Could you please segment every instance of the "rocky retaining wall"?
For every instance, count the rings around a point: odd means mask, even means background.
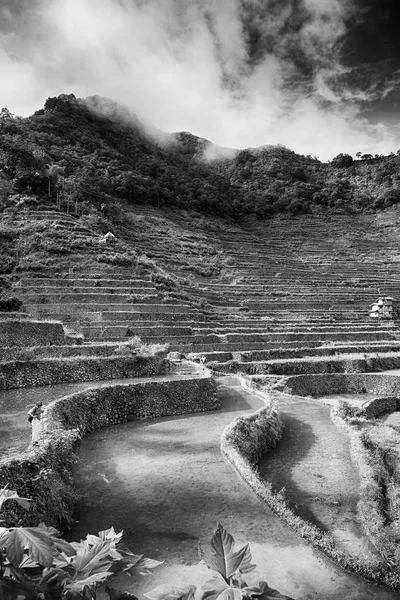
[[[46,413],[48,423],[47,430],[51,433],[62,430],[78,430],[80,435],[85,435],[89,432],[99,428],[132,420],[200,412],[220,408],[220,402],[216,394],[216,388],[214,382],[208,377],[203,378],[174,380],[162,382],[153,381],[125,384],[91,390],[74,394],[63,398],[50,404],[47,408]]]
[[[114,355],[119,344],[107,344],[95,343],[93,344],[78,345],[48,346],[40,346],[25,348],[14,347],[12,348],[4,348],[0,347],[0,362],[21,361],[28,361],[49,358],[61,358],[81,356],[110,356]]]
[[[5,347],[27,347],[49,345],[62,345],[72,343],[71,338],[65,335],[62,322],[49,322],[29,320],[8,320],[6,321],[0,321],[0,346]]]
[[[364,416],[369,419],[376,418],[385,413],[392,412],[399,410],[400,406],[400,398],[392,396],[382,397],[373,399],[366,403],[361,408],[358,413],[360,416]]]
[[[215,363],[209,362],[209,367],[221,372],[230,373],[262,374],[293,375],[311,373],[340,373],[363,372],[370,372],[400,368],[400,355],[394,355],[390,353],[384,356],[361,358],[352,358],[351,355],[328,358],[326,357],[289,359],[252,362],[239,362],[234,360],[223,363]]]
[[[199,412],[220,409],[221,403],[217,395],[215,382],[209,377],[192,379],[185,378],[159,382],[153,381],[105,387],[73,394],[53,402],[46,408],[44,441],[37,450],[28,455],[0,463],[0,488],[8,483],[10,488],[18,491],[19,495],[33,499],[31,510],[27,512],[11,502],[5,506],[4,517],[6,526],[20,525],[34,526],[43,521],[64,531],[71,525],[74,505],[77,499],[73,486],[71,474],[71,467],[74,461],[73,447],[76,440],[89,432],[98,428],[131,420]]]
[[[268,403],[267,405],[249,416],[243,416],[235,418],[226,428],[223,433],[221,441],[221,449],[228,459],[246,480],[246,474],[253,473],[255,467],[263,455],[276,445],[282,436],[283,428],[283,423],[279,413],[275,405]]]
[[[258,362],[276,359],[295,358],[299,358],[309,356],[334,356],[338,354],[361,353],[370,354],[380,352],[388,352],[389,347],[391,352],[400,352],[400,345],[394,345],[390,347],[386,344],[370,346],[361,343],[353,346],[353,348],[350,346],[313,347],[302,347],[280,348],[269,350],[265,350],[240,352],[235,358],[242,362]],[[230,360],[231,357],[225,360]]]
[[[274,391],[301,396],[321,396],[345,393],[346,394],[356,394],[369,393],[376,394],[382,397],[400,396],[400,378],[394,375],[371,373],[356,373],[352,374],[346,374],[302,375],[287,377],[273,387]]]
[[[112,379],[139,377],[149,377],[160,373],[164,374],[169,372],[172,367],[171,363],[163,357],[146,357],[136,356],[116,357],[88,357],[49,359],[30,361],[22,361],[8,362],[0,364],[0,389],[8,389],[26,387],[34,387],[46,385],[54,385],[60,383],[71,383]]]

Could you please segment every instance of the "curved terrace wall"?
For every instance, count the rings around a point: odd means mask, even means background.
[[[160,382],[152,381],[124,384],[89,390],[70,395],[53,402],[46,408],[45,419],[45,440],[37,451],[0,463],[0,487],[8,483],[11,489],[16,489],[21,496],[33,499],[31,510],[27,512],[10,502],[6,506],[4,518],[7,526],[18,525],[33,526],[43,521],[56,527],[61,530],[67,529],[71,524],[74,505],[77,499],[73,486],[71,468],[74,461],[73,446],[79,438],[98,428],[132,420],[183,414],[220,409],[221,404],[217,395],[215,382],[209,377],[190,379],[188,377]]]

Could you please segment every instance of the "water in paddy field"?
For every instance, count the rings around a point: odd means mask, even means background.
[[[309,546],[282,524],[246,485],[220,453],[220,440],[223,429],[238,415],[252,412],[262,404],[257,397],[243,390],[234,376],[221,380],[220,390],[224,403],[222,411],[128,423],[95,431],[82,441],[78,453],[80,461],[75,470],[75,481],[83,497],[76,515],[77,521],[68,536],[70,540],[83,538],[88,533],[114,526],[117,531],[124,529],[124,540],[133,552],[166,562],[150,576],[131,578],[121,574],[113,585],[140,595],[163,583],[178,585],[203,582],[213,575],[202,565],[198,566],[197,542],[208,543],[219,521],[232,534],[240,546],[249,540],[256,570],[245,577],[250,585],[264,578],[271,586],[296,599],[370,599],[379,600],[400,598],[400,594],[376,587],[355,576],[348,575]]]
[[[0,460],[6,459],[26,450],[30,442],[31,426],[27,419],[27,412],[37,402],[41,400],[45,406],[51,402],[67,395],[91,389],[113,385],[135,383],[148,378],[134,378],[130,379],[116,379],[82,383],[62,384],[29,388],[22,388],[6,390],[0,390]],[[163,376],[152,377],[152,380],[162,380]]]

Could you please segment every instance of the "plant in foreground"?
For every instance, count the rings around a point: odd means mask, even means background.
[[[161,563],[132,553],[122,542],[122,532],[116,533],[113,528],[102,531],[95,535],[88,534],[85,540],[70,543],[62,539],[54,528],[41,524],[37,527],[0,527],[0,600],[95,600],[97,587],[117,571],[124,571],[131,575],[134,571],[146,574]],[[0,509],[7,500],[15,500],[25,508],[29,508],[29,499],[20,498],[15,491],[8,490],[6,486],[0,493]],[[108,587],[108,595],[114,600],[128,596]]]
[[[98,587],[116,572],[123,571],[129,574],[136,572],[147,574],[162,563],[133,553],[122,542],[122,532],[116,533],[113,527],[96,535],[88,534],[85,540],[70,543],[62,539],[54,528],[41,524],[37,527],[0,527],[0,600],[96,600]],[[242,576],[255,568],[248,544],[236,552],[234,538],[219,524],[212,538],[210,547],[204,550],[199,544],[199,555],[208,568],[216,572],[219,576],[197,588],[193,584],[181,589],[171,586],[160,586],[144,595],[150,600],[249,600],[292,599],[271,588],[265,581],[260,581],[258,586],[249,587]],[[20,497],[6,486],[0,492],[0,512],[5,501],[14,500],[28,510],[30,500]],[[110,600],[138,600],[133,594],[104,586]]]
[[[232,535],[225,530],[219,523],[217,528],[212,538],[210,548],[203,549],[199,543],[199,555],[207,567],[219,575],[218,579],[214,578],[197,589],[194,585],[189,585],[182,589],[170,586],[160,586],[144,595],[150,600],[268,600],[272,599],[293,600],[289,597],[281,594],[276,590],[270,587],[266,581],[260,581],[258,586],[249,587],[244,579],[243,575],[255,569],[248,544],[239,550],[235,551],[235,541]]]

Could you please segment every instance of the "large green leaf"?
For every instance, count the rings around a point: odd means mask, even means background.
[[[228,587],[223,590],[216,598],[216,600],[242,600],[242,593],[241,589]]]
[[[276,599],[283,600],[293,600],[292,598],[282,594],[278,591],[274,589],[269,587],[268,583],[264,581],[260,581],[258,587],[243,588],[244,597],[259,600],[272,600]]]
[[[46,532],[51,540],[53,545],[59,553],[63,553],[67,556],[72,556],[76,554],[75,550],[71,544],[60,537],[61,535],[59,531],[52,527],[48,526],[41,522],[38,526],[39,529]]]
[[[153,569],[161,565],[165,561],[159,561],[145,557],[141,557],[141,559],[135,564],[130,565],[123,569],[132,573],[132,571],[138,572],[142,575],[148,575],[151,573],[151,569]]]
[[[25,581],[25,578],[21,579],[12,579],[9,577],[4,577],[0,579],[0,600],[14,600],[18,598],[22,597],[26,600],[36,600],[40,597],[37,589],[33,583]]]
[[[106,540],[111,541],[115,543],[119,543],[121,541],[123,534],[123,530],[122,530],[118,533],[115,532],[114,527],[99,532],[98,535],[101,540],[106,541]]]
[[[138,599],[135,595],[128,592],[123,591],[107,586],[106,585],[105,590],[109,596],[110,600],[138,600]]]
[[[0,547],[5,549],[6,559],[13,565],[17,567],[21,564],[26,557],[26,552],[28,552],[30,559],[42,566],[48,567],[52,565],[55,548],[52,539],[45,531],[38,528],[24,528],[12,528],[4,530],[0,533]]]
[[[211,541],[211,548],[203,550],[199,543],[199,553],[200,557],[210,569],[214,570],[221,574],[223,578],[227,581],[234,575],[236,571],[248,572],[254,569],[256,566],[251,564],[251,554],[248,544],[238,551],[234,553],[234,546],[235,542],[233,536],[224,529],[219,523]]]
[[[51,567],[53,568],[48,569],[44,569],[42,573],[42,577],[39,583],[40,588],[44,594],[45,600],[62,600],[63,596],[64,588],[65,583],[70,577],[68,573],[62,569]]]
[[[83,591],[86,586],[90,587],[94,587],[98,585],[107,579],[112,574],[109,572],[104,572],[102,573],[97,573],[83,577],[82,573],[78,578],[77,578],[65,583],[64,588],[67,591],[71,593],[79,593]]]
[[[196,592],[196,587],[192,585],[187,586],[184,588],[179,588],[169,585],[165,584],[159,586],[148,592],[143,595],[150,600],[194,600],[195,590]]]
[[[110,542],[105,541],[97,543],[93,546],[85,545],[81,546],[74,557],[73,556],[70,563],[77,575],[81,573],[85,575],[104,572],[108,570],[113,561],[109,559],[110,547]]]

